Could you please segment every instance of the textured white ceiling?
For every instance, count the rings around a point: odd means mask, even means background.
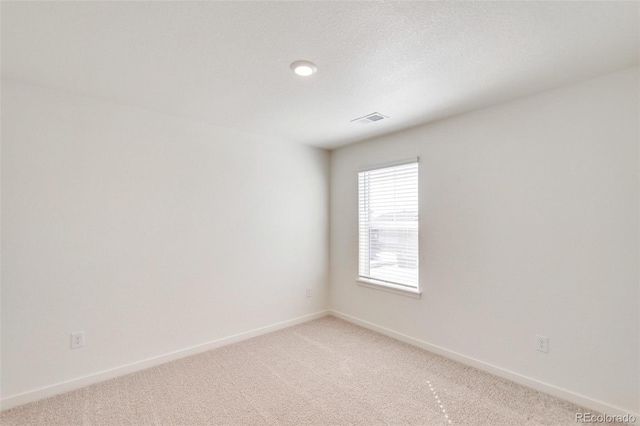
[[[62,89],[187,118],[323,148],[333,148],[370,137],[638,64],[640,2],[304,2],[1,2],[2,77]],[[305,79],[294,75],[289,68],[291,61],[309,59],[320,68],[315,76]],[[373,112],[385,113],[390,119],[366,125],[349,121]]]

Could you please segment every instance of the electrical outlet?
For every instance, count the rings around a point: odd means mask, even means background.
[[[311,297],[311,290],[312,289],[308,288],[306,290],[306,297]]]
[[[84,332],[77,332],[71,334],[71,349],[79,348],[84,346],[85,344]]]
[[[535,335],[535,348],[536,350],[541,352],[548,353],[548,337],[539,335]]]

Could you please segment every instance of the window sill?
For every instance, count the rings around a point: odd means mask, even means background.
[[[364,278],[357,278],[357,285],[373,289],[387,292],[400,295],[414,298],[419,299],[421,298],[421,292],[418,290],[410,289],[390,284],[382,283],[378,281]]]

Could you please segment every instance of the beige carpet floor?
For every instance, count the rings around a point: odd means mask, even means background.
[[[0,421],[3,426],[22,425],[362,425],[575,425],[575,413],[590,411],[411,346],[331,316],[179,360],[3,412]]]

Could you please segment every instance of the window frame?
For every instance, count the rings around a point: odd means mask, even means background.
[[[358,234],[357,238],[358,262],[358,274],[356,282],[360,286],[415,298],[421,298],[419,266],[420,260],[420,236],[419,205],[419,157],[413,157],[413,158],[381,164],[357,170],[357,183],[358,187],[357,204],[357,226]],[[362,173],[372,171],[406,165],[415,163],[417,168],[416,185],[417,197],[416,204],[418,217],[417,230],[417,246],[416,250],[417,272],[415,287],[404,284],[386,280],[373,278],[361,275],[361,250],[362,246],[361,235],[361,204],[362,202],[360,190],[360,177]]]

